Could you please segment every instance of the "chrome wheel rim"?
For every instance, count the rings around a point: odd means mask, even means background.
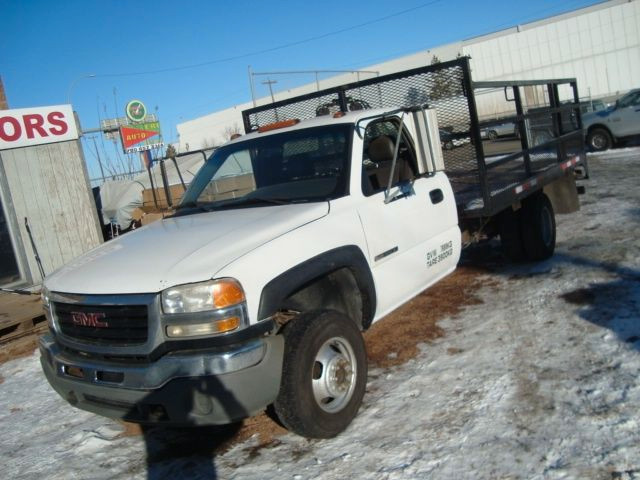
[[[353,349],[348,341],[341,337],[333,337],[325,342],[317,352],[312,370],[312,387],[314,397],[319,407],[326,412],[333,413],[340,411],[348,404],[353,395],[355,388],[357,373],[357,360]]]
[[[604,135],[598,134],[597,134],[592,137],[592,147],[595,149],[599,149],[597,150],[604,149],[606,146],[607,142]]]

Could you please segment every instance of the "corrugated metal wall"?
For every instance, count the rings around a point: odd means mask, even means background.
[[[572,14],[537,22],[497,34],[464,41],[463,54],[470,55],[474,80],[537,79],[576,77],[581,98],[594,98],[625,92],[635,87],[640,87],[640,2],[635,0],[623,3],[600,4],[588,11]],[[508,107],[500,101],[500,96],[488,95],[478,101],[479,110],[487,115]]]
[[[2,177],[2,199],[13,228],[14,246],[23,250],[18,255],[24,282],[39,283],[41,279],[35,257],[23,220],[27,218],[45,273],[49,274],[75,257],[102,243],[102,238],[94,202],[89,185],[84,161],[78,140],[0,151],[0,173]]]

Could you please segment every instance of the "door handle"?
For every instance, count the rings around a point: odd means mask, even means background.
[[[444,197],[444,195],[441,189],[435,189],[431,191],[430,190],[429,194],[431,201],[433,204],[437,204],[443,201]]]

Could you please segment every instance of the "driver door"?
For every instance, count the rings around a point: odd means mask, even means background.
[[[632,93],[621,99],[618,108],[612,114],[611,121],[616,124],[612,127],[618,136],[628,136],[640,133],[640,91]]]
[[[402,134],[392,186],[402,193],[393,200],[385,203],[385,194],[390,176],[393,151],[388,151],[389,140],[394,147],[400,124],[396,117],[371,122],[365,131],[362,170],[362,188],[364,199],[358,211],[367,242],[369,259],[378,294],[378,314],[383,315],[418,293],[453,269],[458,261],[460,246],[460,232],[457,225],[457,214],[452,190],[444,172],[433,175],[418,175],[416,158],[412,140],[405,129]],[[380,142],[387,144],[387,150],[380,155]]]

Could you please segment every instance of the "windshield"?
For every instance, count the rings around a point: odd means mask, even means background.
[[[631,106],[640,105],[640,90],[636,91],[632,91],[621,98],[618,102],[618,108],[625,108]]]
[[[349,158],[352,124],[336,125],[297,130],[270,135],[228,145],[215,151],[195,177],[178,208],[205,206],[213,209],[217,208],[319,201],[337,198],[347,194]]]

